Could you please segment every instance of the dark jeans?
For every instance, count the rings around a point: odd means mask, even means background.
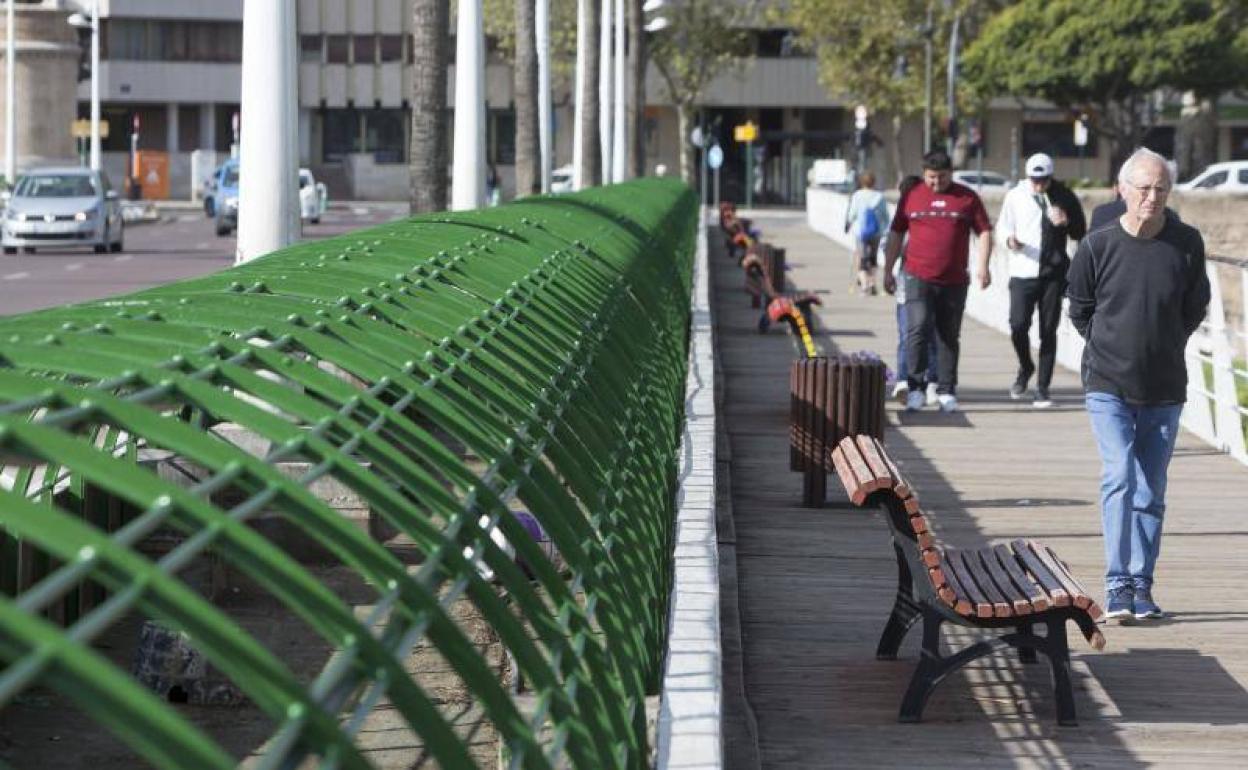
[[[898,331],[898,343],[896,376],[898,380],[905,380],[908,375],[908,364],[906,350],[907,340],[905,303],[898,303],[896,312]],[[934,335],[929,344],[929,358],[925,377],[928,382],[936,382],[938,378],[937,362],[939,358]]]
[[[1048,391],[1056,358],[1057,338],[1056,334],[1061,315],[1062,298],[1065,288],[1065,280],[1060,278],[1011,278],[1009,282],[1010,298],[1010,311],[1009,316],[1012,340],[1018,360],[1021,374],[1037,371],[1031,356],[1029,335],[1033,313],[1038,307],[1040,344],[1037,386],[1039,390]]]
[[[930,342],[934,335],[937,345],[937,393],[956,394],[960,330],[968,289],[968,285],[950,286],[932,283],[903,272],[901,277],[905,282],[906,341],[907,379],[911,390],[923,387],[928,367]]]

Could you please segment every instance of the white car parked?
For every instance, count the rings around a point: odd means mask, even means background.
[[[1004,191],[1010,186],[1009,180],[1004,176],[996,172],[986,170],[982,171],[970,170],[958,170],[953,172],[952,177],[954,181],[974,189],[982,189]]]
[[[1239,160],[1212,164],[1203,171],[1189,181],[1176,185],[1175,190],[1190,191],[1248,192],[1248,160]]]
[[[314,224],[318,224],[328,205],[328,196],[327,189],[324,183],[316,182],[311,171],[302,167],[299,172],[299,193],[301,218]]]

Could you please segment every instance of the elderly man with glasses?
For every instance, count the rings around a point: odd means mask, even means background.
[[[1187,387],[1184,351],[1188,337],[1200,326],[1210,297],[1203,240],[1198,230],[1166,215],[1166,202],[1173,181],[1164,157],[1140,148],[1123,163],[1118,180],[1127,211],[1115,222],[1089,234],[1079,245],[1069,273],[1068,299],[1071,321],[1086,341],[1082,366],[1087,409],[1102,461],[1101,507],[1106,559],[1107,617],[1115,618],[1156,619],[1164,614],[1153,598],[1153,576],[1160,550],[1168,465],[1172,454]]]

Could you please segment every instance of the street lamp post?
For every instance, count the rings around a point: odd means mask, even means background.
[[[452,210],[468,210],[480,208],[484,204],[485,160],[485,117],[484,38],[481,0],[460,0],[458,7],[455,92],[455,118],[452,178]]]
[[[100,104],[100,81],[99,72],[100,62],[99,39],[99,0],[89,0],[89,18],[80,13],[69,16],[68,23],[77,28],[89,28],[91,36],[90,51],[90,123],[89,146],[89,168],[98,171],[101,167]],[[83,11],[88,11],[88,6],[84,3],[80,3]]]
[[[295,51],[294,0],[268,0],[244,3],[240,148],[240,174],[236,263],[246,262],[289,245],[297,236],[297,226],[292,226],[291,211],[297,212],[297,158],[290,150],[292,128],[297,118],[295,69],[293,62]]]
[[[549,0],[536,0],[535,9],[535,36],[538,64],[538,108],[541,190],[543,194],[550,194],[553,161],[552,154],[552,105],[549,51]]]
[[[625,36],[625,0],[614,0],[614,21],[615,25],[614,36],[614,124],[612,130],[613,141],[611,178],[613,182],[618,183],[625,181],[627,161],[626,112],[628,96],[626,92],[625,73],[626,69]]]
[[[5,180],[10,185],[15,184],[16,166],[16,117],[15,106],[16,99],[15,76],[15,0],[8,0],[6,18],[7,25],[6,34],[6,67],[5,162]]]

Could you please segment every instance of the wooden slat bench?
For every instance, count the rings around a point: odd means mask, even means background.
[[[903,722],[919,722],[928,696],[945,677],[971,661],[1006,647],[1017,648],[1022,662],[1035,662],[1037,651],[1044,654],[1051,664],[1059,725],[1076,725],[1066,628],[1067,621],[1074,621],[1095,650],[1103,649],[1106,641],[1095,623],[1103,613],[1060,558],[1046,545],[1023,539],[973,550],[958,550],[938,543],[931,529],[931,516],[923,511],[914,488],[904,479],[878,439],[860,434],[843,438],[830,453],[831,461],[851,501],[858,506],[879,506],[889,524],[898,566],[898,584],[895,602],[877,647],[877,659],[895,659],[906,633],[921,618],[923,622],[922,655],[902,702],[899,719]],[[940,627],[945,621],[977,629],[1005,629],[1009,633],[979,641],[947,656],[940,649]],[[1035,632],[1042,625],[1047,630],[1043,636]]]
[[[833,471],[829,453],[844,436],[863,434],[882,439],[885,422],[885,366],[879,359],[859,354],[800,359],[791,363],[790,382],[791,401],[790,418],[790,469],[803,473],[803,507],[817,507],[823,505],[826,495],[826,474]]]

